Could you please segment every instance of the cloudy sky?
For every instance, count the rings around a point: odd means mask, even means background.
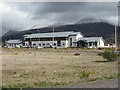
[[[51,25],[54,23],[59,23],[70,24],[75,23],[84,18],[89,18],[89,17],[101,19],[105,19],[106,20],[110,23],[114,24],[115,22],[115,17],[117,10],[116,5],[117,7],[117,3],[115,2],[12,2],[10,3],[6,2],[1,2],[0,5],[0,13],[2,13],[2,29],[3,33],[7,32],[9,30],[23,30],[27,29],[36,25],[40,27],[43,27]]]

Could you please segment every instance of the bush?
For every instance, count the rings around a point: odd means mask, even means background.
[[[73,54],[75,55],[80,55],[80,52],[76,52],[76,53]]]
[[[116,52],[112,51],[107,51],[107,50],[99,54],[99,55],[103,56],[103,58],[107,59],[107,61],[116,61],[118,56],[118,55]]]

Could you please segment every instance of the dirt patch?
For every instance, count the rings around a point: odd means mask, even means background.
[[[83,70],[87,70],[91,72],[92,72],[89,78],[95,78],[100,77],[100,79],[107,79],[103,76],[113,75],[113,77],[118,74],[118,63],[117,61],[113,62],[101,62],[104,61],[103,57],[98,55],[97,53],[85,52],[80,51],[80,55],[76,56],[74,54],[76,51],[73,49],[31,49],[3,49],[3,54],[2,52],[3,60],[3,66],[2,64],[3,72],[3,85],[5,86],[10,84],[23,83],[27,84],[32,87],[37,87],[36,88],[38,87],[38,84],[35,86],[34,83],[41,82],[45,82],[45,84],[47,84],[47,81],[53,84],[54,82],[56,86],[56,82],[68,84],[71,83],[78,83],[86,81],[81,79],[78,76],[79,73]],[[95,62],[97,61],[102,61],[100,62]],[[47,85],[45,85],[46,88]]]

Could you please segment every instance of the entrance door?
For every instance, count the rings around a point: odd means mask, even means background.
[[[80,48],[80,44],[81,43],[77,42],[77,47]]]
[[[61,46],[61,41],[59,39],[57,42],[57,46]]]

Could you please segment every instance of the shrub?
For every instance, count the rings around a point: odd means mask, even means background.
[[[111,47],[98,47],[98,50],[115,50],[115,48]]]
[[[79,75],[80,78],[85,78],[89,77],[92,72],[91,72],[87,70],[84,70],[80,72]]]
[[[76,52],[76,53],[73,54],[75,55],[80,55],[80,52]]]
[[[53,49],[57,49],[57,47],[53,47]]]
[[[120,48],[117,48],[117,50],[120,50]]]
[[[85,50],[89,50],[93,48],[84,48]]]
[[[17,51],[16,53],[15,51],[15,55],[18,55]]]
[[[71,48],[68,46],[63,49],[66,49]]]
[[[109,51],[107,50],[99,54],[102,56],[104,56],[102,57],[108,60],[106,61],[116,61],[118,56],[119,55],[115,52],[113,51]]]

